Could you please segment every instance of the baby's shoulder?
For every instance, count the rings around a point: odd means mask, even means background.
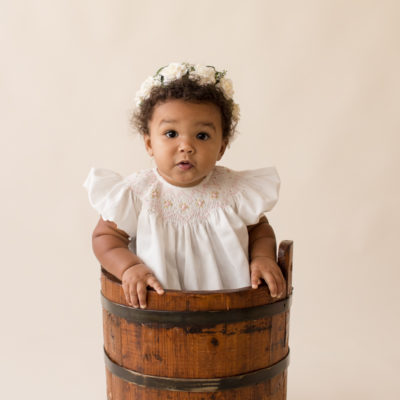
[[[252,186],[257,183],[261,184],[263,183],[267,184],[279,182],[279,176],[275,167],[271,166],[257,169],[237,171],[223,166],[216,166],[210,181],[222,187],[232,187],[233,184],[238,189],[244,189],[249,186]]]
[[[237,205],[240,204],[253,206],[255,202],[263,203],[267,202],[272,204],[277,201],[280,184],[280,179],[275,167],[266,167],[258,169],[237,171],[224,167],[218,166],[215,170],[211,181],[214,186],[219,188],[223,197],[228,199]]]
[[[202,187],[205,196],[215,199],[214,202],[220,207],[232,206],[236,205],[238,201],[245,201],[250,195],[250,191],[253,196],[254,194],[254,184],[256,179],[257,171],[237,171],[224,166],[216,166],[207,182]]]
[[[144,169],[132,173],[126,176],[124,180],[125,180],[126,184],[130,186],[136,193],[139,193],[150,186],[157,182],[157,178],[155,174],[153,169]]]
[[[238,193],[252,189],[256,186],[260,185],[262,186],[271,184],[271,179],[274,180],[278,177],[274,167],[270,167],[258,169],[237,171],[223,166],[215,166],[214,172],[209,181],[209,187],[212,187],[220,189],[222,193],[229,196],[238,194]]]
[[[92,168],[89,173],[84,185],[90,193],[94,193],[96,195],[111,198],[120,196],[124,193],[130,193],[139,198],[153,186],[157,180],[153,170],[151,169],[142,170],[123,176],[118,173],[108,169],[100,168]]]
[[[215,187],[213,188],[218,188],[226,192],[226,191],[231,193],[236,190],[237,190],[236,183],[238,183],[240,179],[240,175],[235,171],[229,168],[222,166],[215,166],[213,173],[207,183],[206,187],[210,188]]]

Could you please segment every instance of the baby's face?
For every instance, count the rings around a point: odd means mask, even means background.
[[[215,105],[210,103],[192,103],[179,100],[170,100],[156,106],[149,124],[149,134],[144,137],[146,149],[152,157],[153,155],[159,174],[168,182],[176,186],[187,187],[194,186],[200,183],[211,171],[224,152],[227,144],[222,135],[222,125],[220,109]]]

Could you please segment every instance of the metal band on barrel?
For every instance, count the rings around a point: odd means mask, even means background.
[[[283,359],[269,367],[245,374],[220,378],[193,379],[185,378],[172,378],[149,375],[142,374],[122,367],[111,360],[104,349],[106,368],[113,374],[126,381],[140,386],[162,390],[176,391],[197,392],[214,392],[224,390],[233,389],[245,386],[254,385],[270,379],[282,372],[289,366],[289,352]]]
[[[158,310],[138,309],[111,301],[101,293],[101,300],[103,308],[110,313],[122,318],[129,322],[144,323],[155,323],[165,325],[181,326],[188,327],[193,326],[194,328],[215,326],[220,323],[228,323],[255,320],[285,312],[290,309],[291,301],[291,296],[276,302],[264,305],[246,308],[217,311],[170,311]]]

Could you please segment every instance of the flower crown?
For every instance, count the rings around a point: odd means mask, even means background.
[[[170,63],[170,64],[159,69],[154,76],[148,77],[142,84],[139,90],[136,94],[135,101],[137,107],[140,108],[142,102],[150,97],[150,94],[153,87],[162,86],[186,76],[190,79],[195,80],[201,86],[213,84],[221,90],[225,98],[232,101],[233,105],[232,119],[235,124],[238,122],[240,115],[240,109],[238,104],[233,102],[233,98],[234,91],[231,79],[225,78],[226,72],[228,71],[218,71],[212,66],[205,66],[186,63]]]

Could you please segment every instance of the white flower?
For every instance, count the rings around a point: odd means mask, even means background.
[[[150,76],[143,82],[138,92],[138,95],[143,98],[148,98],[153,87],[158,86],[162,83],[157,79],[152,76]]]
[[[152,90],[154,86],[158,86],[162,83],[158,80],[151,76],[149,76],[142,84],[140,87],[139,91],[141,96],[142,97],[146,98],[150,96],[151,88]]]
[[[194,66],[195,70],[190,73],[190,76],[198,77],[199,79],[199,85],[215,84],[216,80],[215,79],[215,69],[211,67],[199,65],[198,64]]]
[[[186,75],[191,79],[195,80],[200,85],[216,85],[222,92],[226,99],[232,100],[234,92],[232,82],[231,80],[224,77],[227,71],[218,71],[213,67],[196,64],[196,65],[185,63],[171,63],[157,71],[155,76],[148,77],[142,84],[139,90],[136,94],[135,101],[137,107],[140,108],[144,100],[148,99],[153,88],[159,86],[164,85],[179,79]],[[239,106],[234,103],[233,105],[232,116],[234,122],[239,121],[240,111]]]
[[[234,93],[233,86],[231,79],[225,78],[223,77],[218,84],[218,85],[222,90],[226,98],[230,99],[232,98]]]
[[[185,75],[188,71],[187,67],[185,64],[179,63],[170,63],[170,64],[161,70],[160,73],[164,78],[164,83],[166,83],[179,79]]]

